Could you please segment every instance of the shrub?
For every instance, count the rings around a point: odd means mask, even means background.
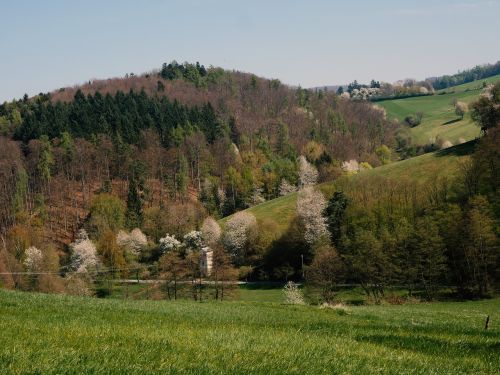
[[[414,115],[410,115],[406,116],[404,120],[410,127],[414,127],[420,125],[421,122],[424,115],[422,112],[418,112]]]
[[[301,292],[296,283],[290,281],[285,284],[283,290],[285,297],[285,302],[288,304],[302,305],[305,304],[302,292]]]

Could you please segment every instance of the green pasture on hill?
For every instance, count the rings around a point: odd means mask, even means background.
[[[477,100],[482,90],[483,82],[494,83],[500,81],[500,74],[483,80],[480,80],[439,91],[434,95],[400,99],[388,100],[377,102],[376,105],[385,108],[389,117],[397,119],[402,122],[407,115],[414,115],[418,112],[423,112],[424,114],[421,124],[411,129],[413,143],[418,144],[424,144],[431,143],[437,138],[451,142],[455,145],[463,141],[469,141],[479,136],[480,130],[478,126],[474,124],[468,112],[462,121],[457,115],[456,117],[452,103],[454,99],[469,104]]]

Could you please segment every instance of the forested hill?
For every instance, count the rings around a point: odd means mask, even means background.
[[[26,108],[22,124],[15,132],[15,138],[26,142],[43,134],[53,138],[65,131],[76,137],[90,138],[94,134],[104,134],[121,137],[128,143],[138,143],[140,131],[155,127],[164,146],[179,144],[186,135],[201,130],[210,144],[227,135],[237,146],[248,146],[253,150],[257,143],[267,142],[271,148],[276,145],[281,122],[285,125],[288,139],[298,154],[309,140],[319,141],[332,158],[343,160],[364,156],[368,159],[377,145],[391,143],[395,126],[385,120],[384,115],[366,103],[352,103],[341,101],[335,95],[301,89],[293,89],[276,80],[261,79],[252,74],[225,71],[219,68],[205,69],[202,65],[186,64],[180,65],[174,62],[163,66],[161,70],[138,76],[130,74],[123,78],[95,81],[77,87],[61,89],[29,100],[25,107],[18,102],[17,106]]]
[[[173,62],[156,71],[141,75],[128,74],[124,77],[96,81],[0,105],[0,132],[1,184],[0,221],[4,231],[16,224],[42,225],[45,238],[55,239],[59,243],[69,243],[78,228],[86,221],[97,195],[110,193],[127,207],[127,227],[142,226],[157,219],[151,219],[160,206],[168,210],[173,223],[170,232],[181,234],[185,229],[195,227],[206,214],[221,217],[272,198],[299,184],[299,155],[303,156],[319,170],[319,181],[331,180],[341,172],[342,161],[354,159],[376,166],[386,161],[388,151],[394,148],[396,124],[387,119],[384,112],[368,103],[351,101],[330,93],[289,87],[277,80],[260,78],[255,75],[194,64]]]

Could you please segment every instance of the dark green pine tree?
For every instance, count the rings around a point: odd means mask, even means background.
[[[345,212],[348,204],[348,200],[344,193],[340,191],[336,191],[333,195],[329,201],[324,213],[327,218],[327,223],[331,238],[332,242],[335,246],[339,246],[341,238],[342,233],[341,228],[343,223],[345,219]]]
[[[129,229],[140,227],[142,223],[142,203],[138,189],[136,180],[133,176],[129,182],[129,188],[127,200],[126,220],[126,224]]]

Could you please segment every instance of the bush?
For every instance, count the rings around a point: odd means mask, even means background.
[[[297,285],[294,282],[290,281],[284,285],[283,291],[285,295],[285,302],[288,304],[296,304],[301,305],[305,304],[302,292],[300,290]]]
[[[414,115],[410,115],[405,117],[404,121],[411,127],[413,127],[418,126],[421,122],[424,114],[422,112],[418,112]]]
[[[95,293],[95,294],[97,298],[105,298],[111,295],[111,290],[109,287],[105,286],[100,286],[96,288]]]

